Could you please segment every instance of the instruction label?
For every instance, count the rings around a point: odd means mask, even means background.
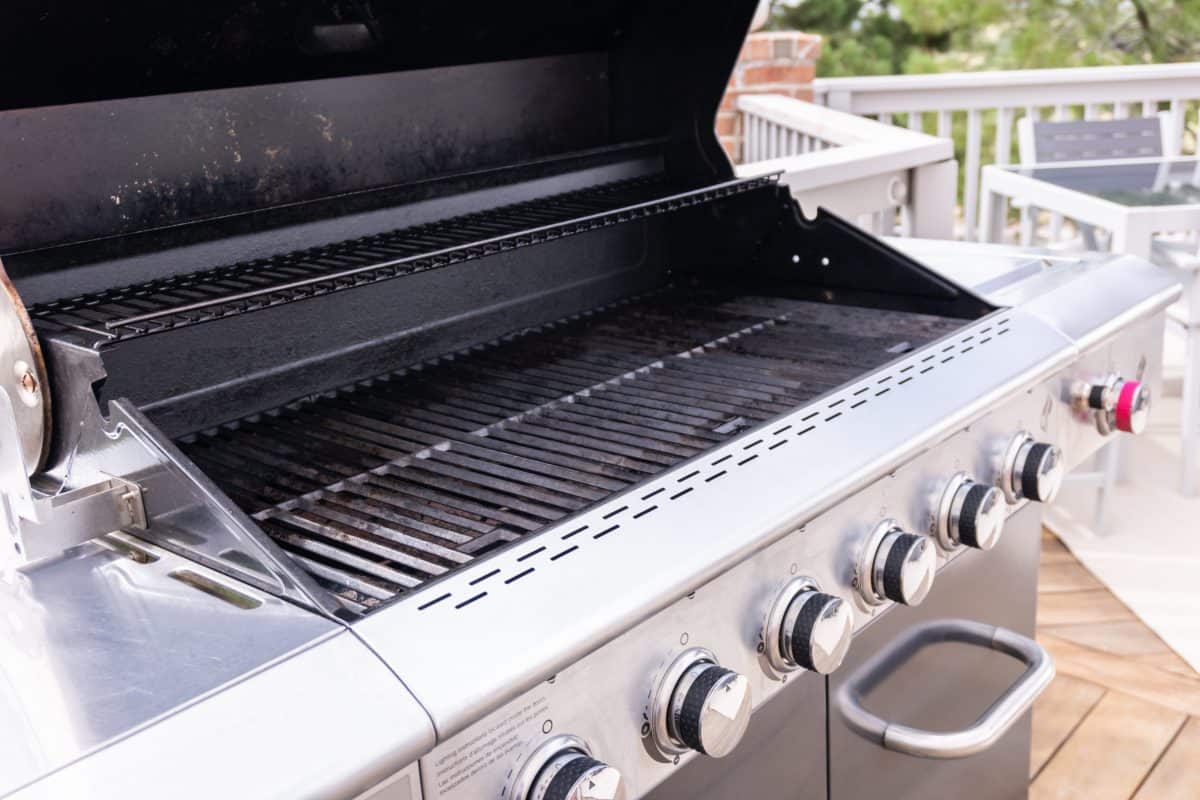
[[[509,770],[513,766],[523,744],[541,732],[549,717],[549,701],[545,695],[528,699],[519,706],[506,708],[456,737],[446,748],[439,748],[433,764],[432,786],[436,787],[434,797],[451,796],[457,789],[475,781],[486,782],[487,787],[480,786],[473,796],[479,796],[481,791],[490,796],[498,796]]]

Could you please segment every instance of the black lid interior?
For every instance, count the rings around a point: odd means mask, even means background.
[[[730,168],[712,130],[718,103],[756,5],[755,0],[699,5],[681,0],[602,0],[598,2],[386,2],[382,0],[216,0],[204,3],[21,3],[5,9],[0,35],[0,73],[11,77],[0,85],[0,253],[11,253],[381,189],[416,186],[414,197],[464,191],[505,181],[497,172],[536,163],[544,174],[573,169],[581,154],[619,153],[657,141],[665,170],[679,179],[711,180],[729,176]]]

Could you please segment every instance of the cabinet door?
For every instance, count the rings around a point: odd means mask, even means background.
[[[813,673],[791,677],[787,687],[754,713],[746,734],[735,751],[721,760],[699,756],[647,796],[647,800],[752,800],[756,798],[785,798],[789,800],[826,800],[825,680]]]
[[[992,552],[969,551],[940,573],[925,603],[916,608],[894,607],[857,636],[843,666],[829,678],[830,800],[858,800],[875,797],[891,800],[968,797],[972,800],[1013,800],[1027,795],[1031,727],[1028,711],[992,745],[974,755],[952,759],[918,757],[892,751],[856,731],[848,722],[845,697],[838,691],[878,654],[917,632],[919,626],[943,620],[966,620],[1002,627],[1032,638],[1034,631],[1041,525],[1040,509],[1028,506],[1008,521],[1003,539]],[[969,728],[1025,671],[1025,665],[1013,657],[979,646],[955,642],[941,642],[920,648],[906,660],[897,659],[859,699],[862,707],[882,720],[928,731],[949,732]]]

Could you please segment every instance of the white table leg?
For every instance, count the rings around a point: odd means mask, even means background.
[[[1112,250],[1117,253],[1124,253],[1149,260],[1151,256],[1153,241],[1153,230],[1145,225],[1140,219],[1126,218],[1124,224],[1116,226],[1113,231]]]
[[[990,183],[985,176],[981,200],[980,219],[980,241],[987,243],[1002,242],[1007,212],[1007,197],[991,190]]]
[[[1101,452],[1100,456],[1102,461],[1101,472],[1101,481],[1096,503],[1092,530],[1098,536],[1103,535],[1105,521],[1108,509],[1117,481],[1120,468],[1121,446],[1121,440],[1114,436]]]
[[[1184,496],[1195,496],[1199,490],[1197,485],[1200,480],[1200,326],[1193,325],[1186,329],[1186,357],[1183,380],[1182,405],[1182,482],[1181,491]]]
[[[1020,237],[1019,242],[1022,247],[1031,247],[1035,239],[1038,213],[1038,209],[1031,205],[1027,204],[1021,208],[1020,215]]]

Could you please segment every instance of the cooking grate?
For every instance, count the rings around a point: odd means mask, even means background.
[[[959,320],[756,296],[734,296],[675,289],[512,336],[408,370],[189,437],[182,444],[184,451],[311,573],[357,610],[366,610],[495,548],[547,526],[703,452],[960,326]]]
[[[771,175],[688,189],[672,186],[660,177],[631,179],[362,238],[32,306],[29,316],[50,329],[83,331],[93,336],[96,347],[352,288],[703,203],[764,186],[778,177]]]

